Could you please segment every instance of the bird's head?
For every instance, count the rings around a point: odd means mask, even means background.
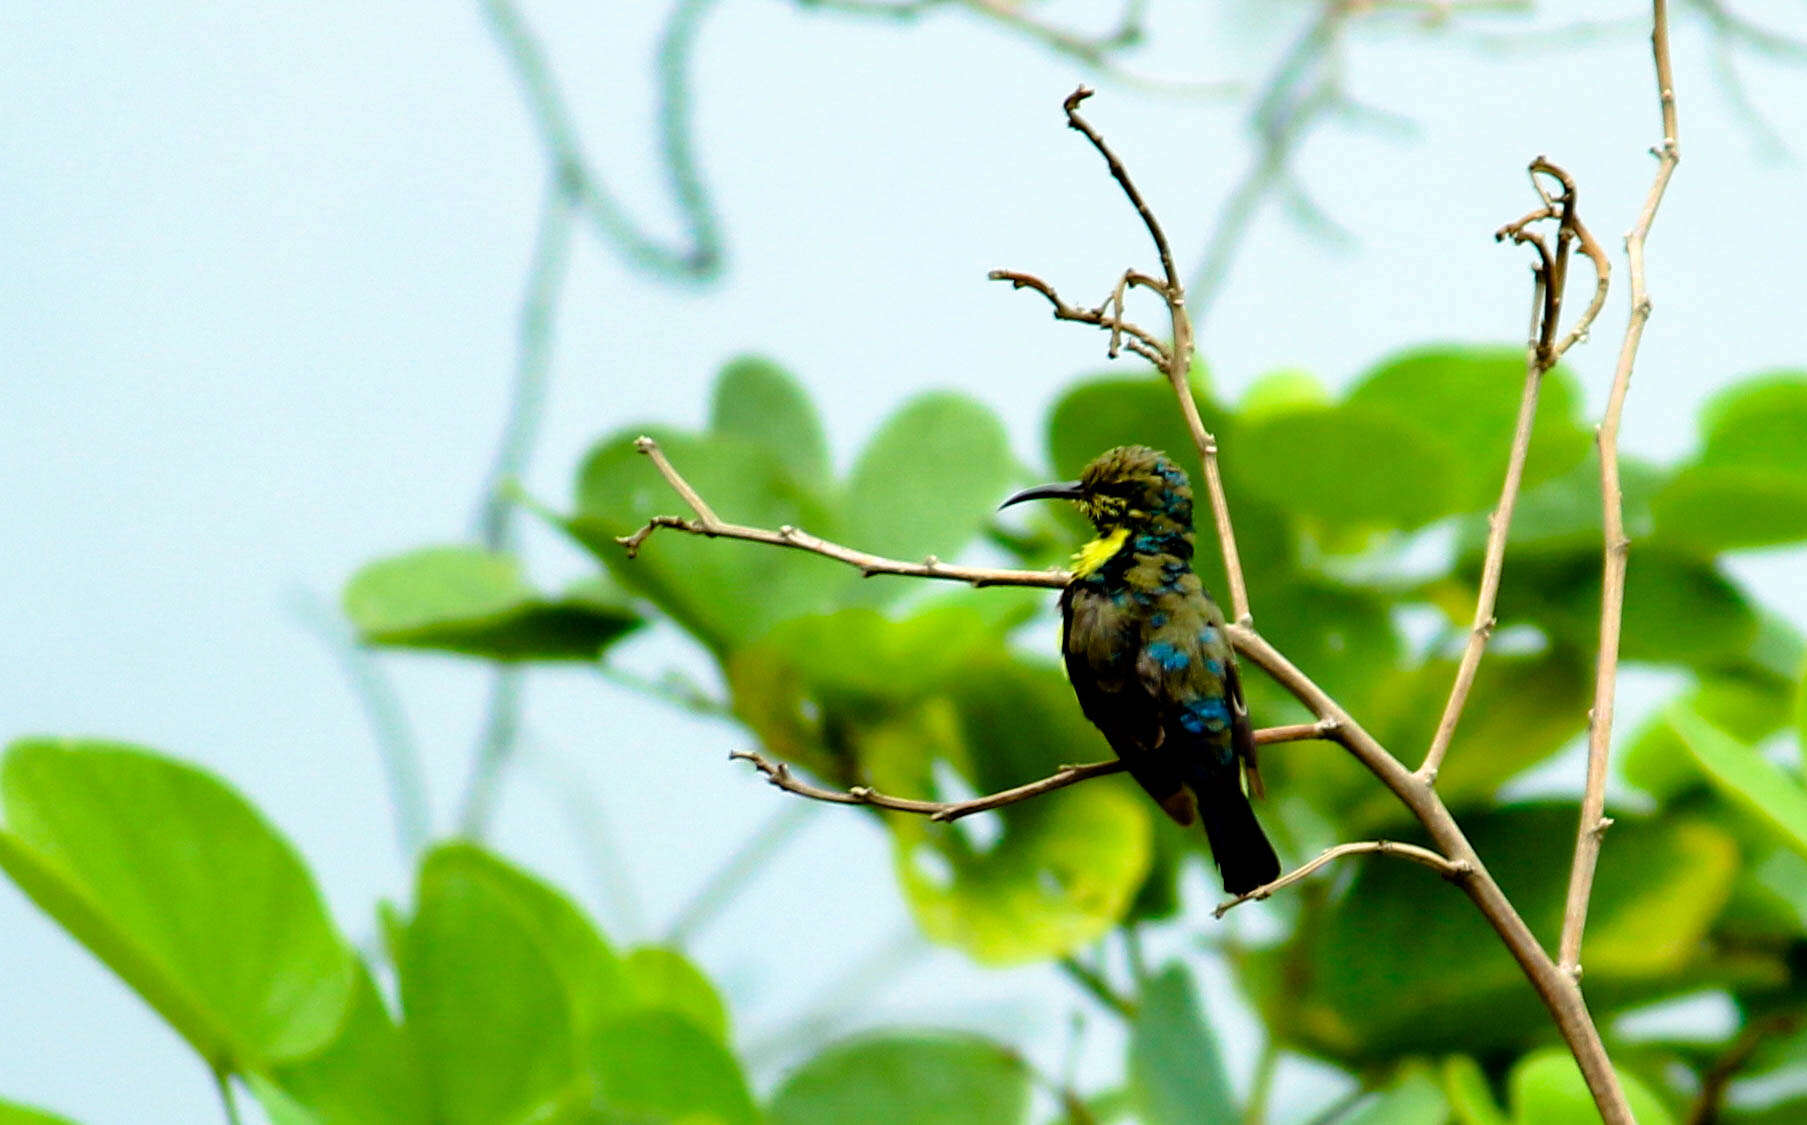
[[[1163,453],[1144,446],[1123,446],[1108,450],[1088,464],[1077,481],[1037,486],[1011,495],[1000,508],[1033,499],[1066,499],[1074,501],[1103,536],[1119,531],[1190,536],[1192,529],[1192,494],[1187,474]]]

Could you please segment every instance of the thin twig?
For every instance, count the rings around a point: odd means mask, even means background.
[[[977,587],[1003,585],[1062,588],[1070,576],[1063,570],[1031,571],[955,566],[928,555],[921,563],[894,560],[847,548],[788,525],[772,530],[724,523],[670,463],[654,439],[644,436],[636,440],[636,449],[653,461],[661,474],[696,515],[694,519],[658,515],[633,534],[617,539],[632,558],[656,529],[665,528],[707,537],[736,539],[807,551],[851,565],[868,577],[885,574],[963,581]]]
[[[1063,766],[1052,775],[1018,786],[963,801],[938,801],[892,796],[861,785],[847,790],[824,788],[798,779],[785,762],[774,763],[755,751],[734,751],[729,759],[749,762],[777,788],[810,799],[838,804],[863,805],[928,816],[932,821],[951,822],[979,813],[1019,803],[1094,778],[1123,772],[1127,766],[1119,760]],[[1316,739],[1335,739],[1335,727],[1321,722],[1260,729],[1254,732],[1255,742],[1262,745]]]
[[[1453,861],[1434,851],[1415,845],[1385,840],[1343,843],[1329,848],[1312,860],[1268,883],[1222,902],[1213,911],[1213,917],[1221,918],[1230,910],[1244,902],[1266,899],[1276,892],[1304,879],[1333,861],[1346,856],[1366,854],[1395,855],[1429,867],[1446,878],[1454,880],[1470,874],[1473,868],[1465,862]]]
[[[1125,346],[1163,369],[1168,361],[1165,344],[1151,332],[1123,319],[1123,295],[1127,288],[1140,285],[1161,291],[1160,283],[1133,270],[1125,272],[1121,281],[1105,304],[1095,308],[1082,308],[1071,305],[1059,296],[1049,283],[1033,275],[1016,271],[996,269],[989,272],[988,280],[1009,281],[1014,289],[1033,289],[1049,301],[1054,317],[1059,320],[1095,325],[1111,332],[1112,340],[1108,353],[1110,358],[1116,358],[1120,347]]]
[[[1469,698],[1487,642],[1497,624],[1495,612],[1509,534],[1532,436],[1541,383],[1560,355],[1586,332],[1604,300],[1609,267],[1576,215],[1576,186],[1567,172],[1539,156],[1529,167],[1533,182],[1546,206],[1497,232],[1495,237],[1533,246],[1540,260],[1534,274],[1532,327],[1527,347],[1526,374],[1499,500],[1490,515],[1475,613],[1449,696],[1418,775],[1427,785],[1435,781]],[[1573,332],[1559,340],[1569,247],[1578,239],[1584,239],[1584,251],[1594,264],[1597,280],[1595,295]],[[1530,226],[1544,219],[1556,219],[1558,226],[1554,251]],[[1537,181],[1539,175],[1548,175],[1561,185],[1561,192],[1552,199]]]
[[[1581,946],[1602,837],[1612,821],[1604,815],[1605,789],[1609,760],[1629,540],[1625,533],[1617,445],[1621,417],[1641,338],[1652,308],[1646,285],[1644,252],[1646,239],[1680,157],[1678,125],[1668,33],[1666,0],[1653,0],[1651,40],[1663,137],[1653,152],[1659,164],[1640,214],[1624,240],[1629,267],[1629,317],[1603,419],[1597,435],[1601,471],[1604,551],[1599,649],[1589,735],[1588,768],[1560,940],[1560,966],[1566,975],[1578,980],[1581,973]]]

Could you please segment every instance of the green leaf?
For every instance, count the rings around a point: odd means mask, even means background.
[[[728,1042],[728,1018],[725,1005],[709,980],[689,959],[675,950],[651,946],[636,948],[625,957],[622,967],[623,993],[618,1002],[620,1010],[649,1010],[669,1012],[684,1017],[698,1028],[724,1044]]]
[[[132,746],[96,741],[31,737],[13,743],[0,766],[0,789],[8,828],[0,834],[0,866],[27,895],[132,987],[215,1068],[241,1074],[309,1054],[332,1040],[353,1001],[354,958],[328,917],[317,888],[297,855],[254,808],[212,775]]]
[[[663,1011],[641,1011],[618,1017],[599,1028],[588,1050],[589,1067],[597,1086],[602,1119],[611,1122],[671,1122],[686,1125],[754,1125],[761,1119],[739,1066],[721,1042],[678,1013]]]
[[[1452,1112],[1450,1104],[1430,1067],[1421,1061],[1404,1065],[1394,1079],[1372,1099],[1365,1102],[1351,1114],[1341,1119],[1342,1125],[1442,1125],[1450,1120]]]
[[[1270,1027],[1307,1048],[1360,1066],[1415,1053],[1491,1053],[1547,1033],[1548,1015],[1484,919],[1463,898],[1418,865],[1373,856],[1359,861],[1346,895],[1313,916],[1286,947],[1250,956],[1248,979]],[[1584,959],[1590,1004],[1597,1013],[1695,988],[1723,971],[1704,939],[1731,892],[1738,865],[1738,847],[1724,831],[1697,820],[1640,818],[1618,813],[1594,889]],[[1561,926],[1577,812],[1572,804],[1540,804],[1467,815],[1463,826],[1507,894],[1546,947],[1553,947]]]
[[[1456,1125],[1509,1125],[1507,1116],[1494,1100],[1485,1073],[1473,1058],[1466,1056],[1453,1056],[1445,1060],[1441,1070],[1443,1086]]]
[[[1003,426],[988,408],[963,396],[939,392],[914,399],[889,418],[865,448],[853,470],[845,491],[845,528],[848,541],[862,551],[917,560],[931,554],[946,558],[962,550],[989,522],[1016,471]],[[886,593],[902,592],[896,583],[871,588]]]
[[[1153,977],[1142,992],[1141,1003],[1130,1029],[1129,1072],[1133,1091],[1144,1125],[1229,1125],[1241,1119],[1216,1037],[1205,1017],[1193,980],[1183,967],[1175,963]]]
[[[1471,346],[1421,349],[1393,357],[1359,378],[1346,397],[1345,406],[1385,414],[1440,445],[1455,474],[1451,496],[1455,511],[1478,511],[1494,505],[1499,494],[1525,382],[1526,356],[1521,347]],[[1524,480],[1530,486],[1570,470],[1586,456],[1590,438],[1580,420],[1580,391],[1573,375],[1560,365],[1543,376]]]
[[[990,844],[975,844],[966,825],[936,825],[921,817],[888,813],[900,882],[923,933],[933,939],[957,945],[984,963],[1010,963],[1063,955],[1096,940],[1124,917],[1152,862],[1150,802],[1121,778],[1080,785],[989,814],[1002,820],[1003,830]],[[931,698],[908,713],[859,733],[860,759],[876,789],[900,794],[935,795],[934,761],[943,759],[978,792],[991,792],[1048,775],[1064,763],[1097,759],[1109,751],[1080,715],[1063,676],[1054,668],[993,656],[957,668],[947,695]]]
[[[769,1104],[768,1125],[841,1125],[856,1121],[864,1125],[1020,1125],[1027,1120],[1030,1093],[1028,1069],[1012,1051],[976,1037],[953,1034],[892,1034],[858,1039],[833,1046],[811,1059],[786,1079]]]
[[[1746,381],[1714,395],[1702,411],[1703,446],[1696,460],[1684,468],[1656,500],[1658,531],[1667,539],[1709,552],[1744,547],[1768,546],[1807,539],[1807,371],[1780,371]]]
[[[1741,743],[1686,707],[1671,707],[1663,715],[1716,788],[1776,833],[1781,841],[1807,856],[1807,789],[1800,780],[1781,769],[1751,746]]]
[[[467,845],[451,845],[428,854],[419,873],[416,910],[402,938],[396,963],[406,1021],[432,1092],[435,1120],[454,1125],[493,1125],[516,1122],[568,1095],[580,1079],[576,1018],[567,983],[544,938],[543,918],[519,903],[512,880],[496,878],[496,866]]]
[[[1193,475],[1198,475],[1194,444],[1170,385],[1163,379],[1152,375],[1140,378],[1109,377],[1082,382],[1070,388],[1055,405],[1049,417],[1047,433],[1048,455],[1056,474],[1063,479],[1076,479],[1083,468],[1101,453],[1118,446],[1140,444],[1166,452]],[[1224,441],[1225,415],[1201,393],[1195,379],[1194,388],[1205,426]]]
[[[513,557],[472,547],[429,547],[365,565],[346,585],[343,601],[346,614],[365,643],[446,651],[500,660],[594,660],[605,647],[637,626],[640,620],[615,597],[601,588],[578,588],[561,598],[544,598],[521,577],[519,562]]]
[[[1284,369],[1266,373],[1256,378],[1245,392],[1238,407],[1239,417],[1244,423],[1302,408],[1329,407],[1332,403],[1329,393],[1320,380],[1303,370]]]
[[[1547,1048],[1528,1055],[1517,1064],[1509,1078],[1515,1125],[1598,1125],[1600,1115],[1572,1056],[1561,1048]],[[1641,1125],[1674,1125],[1675,1120],[1659,1097],[1636,1077],[1619,1070],[1618,1077],[1635,1120]]]
[[[251,1075],[249,1085],[276,1125],[424,1125],[430,1120],[427,1092],[411,1043],[392,1019],[365,965],[358,963],[354,1008],[332,1043],[308,1058],[274,1067],[267,1075]]]
[[[0,1101],[0,1125],[76,1125],[71,1119],[11,1102]]]
[[[716,379],[709,430],[715,435],[763,445],[787,465],[799,481],[827,483],[832,473],[826,438],[812,401],[793,376],[772,360],[755,356],[742,356],[728,363]]]
[[[1469,507],[1460,491],[1460,465],[1446,445],[1391,413],[1347,404],[1332,408],[1302,408],[1273,413],[1244,426],[1237,435],[1233,464],[1236,481],[1247,491],[1281,509],[1338,527],[1412,528]]]
[[[1593,555],[1597,564],[1604,545],[1600,473],[1596,460],[1590,456],[1565,473],[1523,491],[1518,499],[1507,541],[1509,565],[1529,555]],[[1632,539],[1648,538],[1653,524],[1651,500],[1668,479],[1661,469],[1633,458],[1621,457],[1620,470],[1624,526]],[[1457,557],[1463,560],[1463,569],[1478,571],[1489,529],[1486,514],[1464,518],[1458,525]]]
[[[651,601],[688,631],[720,654],[753,640],[784,619],[834,607],[860,579],[852,569],[824,558],[762,544],[704,538],[668,530],[650,536],[632,559],[615,540],[639,529],[654,515],[689,514],[646,457],[635,450],[634,434],[622,434],[597,446],[580,471],[576,513],[563,526],[628,589]],[[839,530],[817,490],[798,480],[780,459],[763,447],[733,438],[697,438],[666,433],[657,435],[667,456],[725,521],[771,528],[794,524],[831,537]]]
[[[1784,726],[1789,694],[1773,681],[1744,675],[1715,674],[1704,678],[1675,705],[1748,744],[1755,745]],[[1619,758],[1620,775],[1630,784],[1664,803],[1705,782],[1699,765],[1665,713],[1654,714],[1635,731]]]

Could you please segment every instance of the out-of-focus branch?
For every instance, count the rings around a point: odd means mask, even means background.
[[[1448,879],[1458,879],[1471,873],[1472,865],[1462,861],[1452,861],[1437,852],[1415,845],[1385,840],[1344,843],[1328,848],[1312,860],[1266,884],[1224,901],[1213,910],[1213,917],[1221,918],[1230,910],[1244,902],[1266,899],[1276,892],[1304,879],[1335,860],[1346,856],[1368,854],[1393,855],[1427,866]]]
[[[1609,759],[1629,540],[1625,534],[1617,445],[1621,417],[1641,338],[1652,308],[1646,285],[1644,250],[1649,231],[1680,157],[1678,125],[1670,50],[1666,0],[1653,0],[1651,41],[1662,132],[1662,142],[1652,150],[1659,164],[1642,209],[1624,241],[1628,261],[1630,315],[1597,441],[1601,468],[1604,550],[1599,650],[1589,737],[1588,767],[1560,942],[1560,964],[1566,975],[1578,979],[1581,973],[1581,946],[1602,837],[1611,822],[1603,813]]]
[[[647,233],[616,199],[586,153],[570,109],[554,75],[549,56],[513,0],[484,0],[484,12],[523,89],[533,122],[545,146],[557,180],[602,240],[615,246],[637,267],[670,280],[710,281],[721,272],[722,252],[718,219],[701,176],[692,142],[689,63],[701,21],[715,0],[677,0],[659,43],[657,73],[659,85],[658,126],[661,154],[671,195],[686,227],[681,241],[669,242]]]

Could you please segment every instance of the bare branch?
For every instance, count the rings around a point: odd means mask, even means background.
[[[803,550],[857,567],[864,576],[887,574],[960,581],[979,587],[1001,585],[1056,588],[1064,587],[1070,575],[1061,570],[1033,571],[954,566],[929,556],[919,563],[894,560],[844,547],[788,525],[772,530],[732,524],[720,520],[696,491],[670,463],[654,439],[643,436],[636,440],[636,449],[650,458],[668,483],[676,490],[697,517],[692,520],[671,516],[656,516],[634,534],[617,539],[632,558],[656,529],[665,528],[712,538],[729,538]]]
[[[1165,288],[1154,279],[1133,270],[1126,270],[1106,304],[1090,309],[1073,306],[1060,297],[1049,283],[1031,274],[1001,269],[989,271],[988,280],[1011,282],[1013,289],[1032,289],[1045,297],[1053,308],[1053,316],[1059,320],[1095,325],[1111,332],[1111,343],[1107,354],[1114,359],[1125,346],[1146,358],[1157,367],[1164,368],[1168,360],[1165,344],[1155,335],[1123,319],[1123,300],[1127,289],[1139,286],[1163,293]]]
[[[1417,773],[1426,784],[1434,783],[1451,743],[1478,672],[1485,647],[1496,625],[1495,612],[1511,523],[1529,450],[1542,380],[1565,350],[1583,335],[1603,304],[1610,267],[1575,213],[1576,184],[1565,170],[1539,157],[1528,166],[1534,185],[1545,205],[1497,232],[1495,238],[1532,246],[1539,257],[1535,272],[1532,329],[1527,347],[1526,375],[1499,500],[1490,516],[1475,613],[1452,687],[1426,756]],[[1579,239],[1594,266],[1597,282],[1594,298],[1572,333],[1558,341],[1570,245]],[[1531,227],[1550,218],[1558,222],[1554,249]],[[1539,175],[1555,179],[1562,189],[1553,198],[1538,180]]]
[[[1013,788],[962,801],[937,801],[891,796],[863,786],[844,790],[824,788],[798,779],[785,763],[775,763],[754,751],[735,751],[729,759],[747,761],[763,774],[772,785],[800,796],[833,803],[870,806],[895,811],[925,815],[938,822],[952,822],[971,815],[1026,801],[1089,779],[1123,772],[1126,766],[1119,760],[1064,766],[1051,775]],[[1334,727],[1323,722],[1260,729],[1253,733],[1258,745],[1335,737]]]
[[[1213,916],[1220,919],[1230,910],[1244,902],[1266,899],[1278,891],[1302,880],[1333,861],[1346,856],[1365,854],[1393,855],[1424,865],[1452,880],[1464,877],[1473,871],[1467,862],[1453,861],[1434,851],[1415,845],[1384,840],[1340,844],[1327,849],[1312,860],[1268,883],[1225,901],[1213,909]]]
[[[1643,331],[1652,310],[1646,287],[1644,251],[1647,237],[1680,157],[1678,127],[1669,43],[1666,0],[1654,0],[1651,39],[1663,136],[1661,144],[1653,150],[1659,164],[1640,214],[1625,239],[1629,271],[1629,317],[1603,419],[1597,435],[1601,469],[1604,545],[1600,637],[1589,738],[1588,769],[1560,941],[1560,966],[1568,977],[1579,979],[1581,946],[1602,837],[1611,822],[1604,814],[1605,787],[1609,758],[1629,540],[1625,533],[1617,445],[1621,417]]]

